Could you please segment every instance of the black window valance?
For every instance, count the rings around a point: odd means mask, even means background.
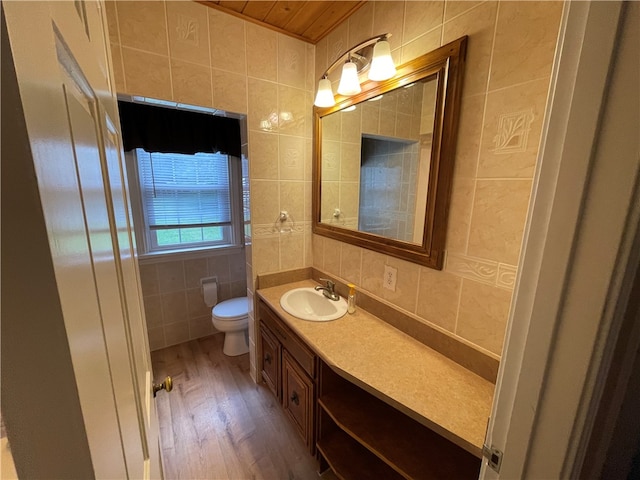
[[[129,151],[137,148],[141,148],[148,152],[192,154],[200,152],[205,153],[220,153],[240,157],[241,153],[240,125],[237,119],[183,110],[153,106],[144,104],[118,101],[120,115],[124,150]]]

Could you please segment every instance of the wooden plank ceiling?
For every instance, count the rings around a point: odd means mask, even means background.
[[[327,0],[317,1],[260,0],[242,1],[199,1],[198,3],[217,9],[305,41],[314,44],[323,38],[345,19],[363,5],[367,1],[331,1]]]

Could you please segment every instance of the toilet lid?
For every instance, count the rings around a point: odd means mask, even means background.
[[[227,321],[240,319],[248,315],[248,300],[246,296],[244,297],[239,297],[227,300],[220,303],[213,307],[211,314],[219,320]]]

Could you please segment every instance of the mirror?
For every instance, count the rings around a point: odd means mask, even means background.
[[[368,81],[362,84],[362,92],[354,97],[337,97],[335,106],[326,108],[314,107],[313,232],[318,234],[438,269],[443,267],[447,220],[467,37],[463,37],[440,48],[400,66],[395,77],[383,82]]]

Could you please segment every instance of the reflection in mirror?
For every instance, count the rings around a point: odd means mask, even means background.
[[[443,265],[447,220],[460,100],[467,38],[463,37],[398,67],[396,76],[388,81],[362,83],[362,93],[351,97],[339,97],[334,107],[314,107],[315,128],[314,135],[313,229],[315,233],[441,270]]]
[[[432,76],[352,106],[351,109],[339,111],[323,117],[321,222],[327,223],[419,245],[423,243],[424,215],[415,214],[425,212],[430,164],[436,95],[437,77]]]

